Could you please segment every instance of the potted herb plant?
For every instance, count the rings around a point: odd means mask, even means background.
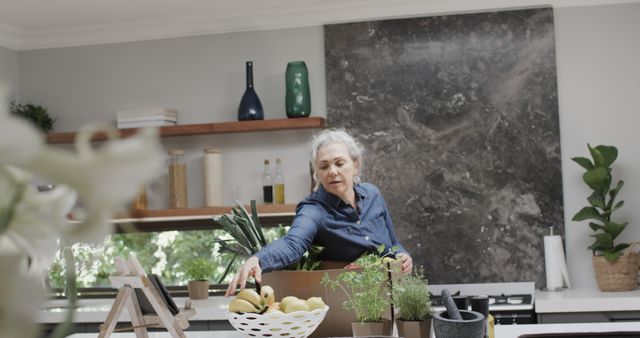
[[[430,297],[422,267],[415,267],[412,273],[405,275],[394,281],[392,294],[394,304],[399,310],[399,317],[396,322],[399,336],[406,337],[426,338],[431,337],[431,324],[432,310]]]
[[[347,311],[354,311],[357,322],[352,323],[353,336],[390,336],[392,332],[392,322],[382,317],[385,312],[390,306],[388,284],[389,271],[379,254],[371,253],[358,258],[354,263],[361,269],[342,272],[333,280],[325,273],[320,284],[334,291],[338,288],[342,290],[348,299],[342,304]],[[383,246],[378,249],[380,254],[384,248]]]
[[[593,251],[592,261],[598,286],[603,291],[630,291],[636,288],[636,280],[638,269],[640,265],[640,254],[630,252],[630,243],[621,243],[615,244],[615,240],[627,226],[627,222],[621,223],[612,221],[612,214],[625,204],[622,200],[615,202],[624,182],[620,179],[612,189],[613,178],[611,166],[618,156],[618,149],[614,146],[599,145],[594,148],[587,144],[592,159],[581,157],[575,157],[571,159],[587,170],[582,177],[584,181],[592,191],[587,200],[590,204],[584,207],[573,216],[573,221],[592,220],[588,223],[593,232],[594,241],[588,248]]]
[[[215,269],[215,267],[212,261],[205,258],[196,258],[185,263],[184,272],[189,280],[188,285],[189,298],[194,299],[208,299],[209,280]]]

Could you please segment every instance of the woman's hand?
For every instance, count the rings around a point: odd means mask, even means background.
[[[401,265],[403,274],[407,274],[411,273],[413,267],[412,258],[408,254],[404,253],[399,253],[398,255],[397,253],[397,258],[401,260]]]
[[[252,275],[259,284],[261,281],[261,276],[262,270],[259,263],[259,257],[253,256],[248,259],[245,262],[240,269],[239,269],[230,283],[228,288],[225,294],[225,298],[235,294],[236,286],[240,285],[240,289],[244,289],[248,277]]]

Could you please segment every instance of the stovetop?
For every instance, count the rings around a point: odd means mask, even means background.
[[[515,282],[513,283],[489,283],[467,284],[443,284],[429,285],[428,288],[431,294],[432,306],[437,309],[444,308],[440,294],[443,289],[447,289],[454,297],[467,297],[467,304],[470,305],[470,297],[485,296],[489,298],[489,309],[491,312],[500,311],[533,310],[535,289],[535,282]]]
[[[490,311],[510,310],[527,309],[532,309],[534,296],[531,294],[512,294],[504,295],[506,294],[494,295],[461,295],[461,291],[457,291],[451,295],[457,298],[462,297],[468,298],[466,303],[469,307],[471,297],[483,297],[485,296],[489,298],[489,307]],[[432,306],[437,307],[444,307],[442,295],[435,295],[431,294],[431,298]]]

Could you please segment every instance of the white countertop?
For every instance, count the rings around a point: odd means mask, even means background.
[[[516,338],[523,334],[546,333],[578,333],[601,332],[617,332],[640,331],[640,322],[610,322],[606,323],[599,323],[545,324],[504,325],[495,325],[495,338]]]
[[[80,299],[74,317],[74,322],[79,323],[100,323],[104,322],[115,299]],[[227,307],[232,298],[218,297],[210,297],[206,300],[192,300],[192,307],[196,309],[196,314],[189,321],[221,320],[227,320],[225,315]],[[47,308],[38,311],[36,319],[37,323],[59,323],[64,321],[68,310],[65,300],[50,300],[48,304]],[[176,297],[174,300],[177,306],[181,308],[185,306],[186,297]],[[128,311],[124,310],[119,319],[121,321],[129,321]]]
[[[536,291],[535,300],[535,309],[536,313],[560,313],[583,312],[635,311],[640,311],[640,288],[634,291],[624,292],[602,292],[598,290],[596,286],[591,287],[582,287],[566,289],[562,291]]]
[[[584,287],[580,288],[573,288],[554,292],[537,290],[535,296],[535,313],[600,312],[617,311],[640,311],[640,289],[627,292],[601,292],[595,287]],[[98,323],[104,321],[115,299],[81,299],[78,303],[79,307],[75,313],[74,322],[83,323]],[[192,300],[192,305],[196,310],[196,315],[190,320],[226,320],[225,312],[230,298],[217,296],[204,300]],[[42,323],[58,323],[64,321],[67,312],[66,301],[60,300],[50,300],[46,309],[38,311],[37,322]],[[183,307],[187,298],[183,297],[178,297],[174,299],[178,307]],[[128,312],[124,310],[120,320],[128,320]]]
[[[240,333],[236,331],[186,331],[185,334],[187,338],[244,338],[245,336]],[[148,332],[149,338],[171,338],[170,334],[167,332]],[[84,333],[82,334],[72,334],[66,338],[95,338],[97,334],[95,333]],[[116,338],[136,338],[135,333],[131,332],[132,333],[115,333],[111,334],[111,337]]]

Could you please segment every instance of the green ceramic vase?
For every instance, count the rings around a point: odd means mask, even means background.
[[[288,62],[285,75],[286,93],[285,104],[287,117],[291,118],[308,117],[311,112],[311,101],[309,84],[307,67],[304,61]]]

